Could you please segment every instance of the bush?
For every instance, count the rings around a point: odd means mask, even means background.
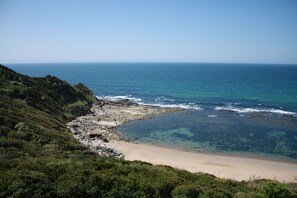
[[[258,197],[262,197],[279,198],[284,198],[297,197],[297,195],[294,193],[290,192],[286,186],[279,183],[273,182],[267,182],[257,194]]]
[[[173,190],[172,195],[175,198],[196,198],[201,194],[202,190],[197,186],[193,184],[183,184],[178,186]]]
[[[13,197],[27,198],[36,197],[52,197],[55,195],[52,187],[52,183],[48,180],[47,176],[43,173],[34,171],[23,171],[16,174],[14,179],[12,183],[8,186],[7,190],[3,196],[6,197],[10,196]]]

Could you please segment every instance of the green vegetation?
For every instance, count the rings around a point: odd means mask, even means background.
[[[17,73],[5,67],[0,65],[0,197],[287,197],[296,197],[296,184],[282,184],[274,181],[262,180],[247,182],[242,182],[220,179],[208,174],[199,173],[195,174],[165,166],[154,166],[150,164],[141,162],[131,162],[101,157],[90,151],[72,138],[70,132],[64,124],[76,116],[88,113],[92,104],[98,102],[91,91],[81,83],[73,86],[52,76],[47,76],[43,78],[32,78]]]

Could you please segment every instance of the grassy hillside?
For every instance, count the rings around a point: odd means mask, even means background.
[[[71,135],[64,124],[76,116],[88,113],[92,104],[98,102],[91,91],[81,83],[73,86],[52,76],[47,76],[43,78],[33,78],[19,74],[0,64],[0,197],[297,197],[296,192],[297,188],[295,184],[282,184],[274,181],[262,180],[247,182],[241,182],[220,179],[208,174],[198,173],[194,174],[164,166],[155,166],[141,162],[131,162],[100,157],[78,143]]]

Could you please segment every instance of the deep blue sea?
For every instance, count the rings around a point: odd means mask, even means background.
[[[136,121],[128,123],[119,128],[120,132],[129,138],[145,142],[205,152],[229,153],[297,160],[297,65],[268,65],[246,64],[166,63],[55,63],[51,64],[6,64],[18,72],[32,76],[39,77],[47,75],[54,75],[73,84],[81,82],[88,86],[97,96],[114,100],[129,99],[142,104],[150,104],[162,106],[179,106],[185,108],[185,111],[155,117],[148,120]]]

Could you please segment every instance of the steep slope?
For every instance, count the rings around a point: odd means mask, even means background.
[[[68,120],[78,115],[84,114],[88,112],[92,103],[96,100],[93,93],[86,87],[80,83],[73,87],[65,81],[59,80],[58,78],[49,75],[43,78],[31,78],[27,76],[19,74],[1,65],[0,66],[1,77],[0,80],[0,88],[2,99],[3,100],[7,99],[11,101],[19,99],[25,104],[29,106],[48,113],[56,117],[61,121]]]
[[[79,115],[85,114],[89,112],[92,105],[96,100],[93,93],[80,83],[74,87],[64,81],[52,76],[47,76],[44,78],[33,78],[19,74],[8,68],[0,65],[0,133],[1,159],[0,163],[2,168],[14,166],[16,161],[20,162],[19,159],[30,156],[36,156],[43,152],[61,150],[68,150],[75,147],[81,147],[79,144],[69,141],[70,136],[64,123]],[[4,163],[8,160],[11,163]]]
[[[78,143],[71,135],[65,124],[76,116],[88,113],[92,104],[98,102],[91,91],[81,83],[75,86],[71,86],[66,82],[52,76],[47,76],[43,78],[33,78],[19,74],[8,68],[0,65],[0,197],[296,197],[296,184],[287,185],[272,181],[262,180],[247,182],[242,182],[220,179],[211,175],[198,173],[194,174],[164,166],[154,166],[150,164],[139,162],[130,162],[100,157]]]

